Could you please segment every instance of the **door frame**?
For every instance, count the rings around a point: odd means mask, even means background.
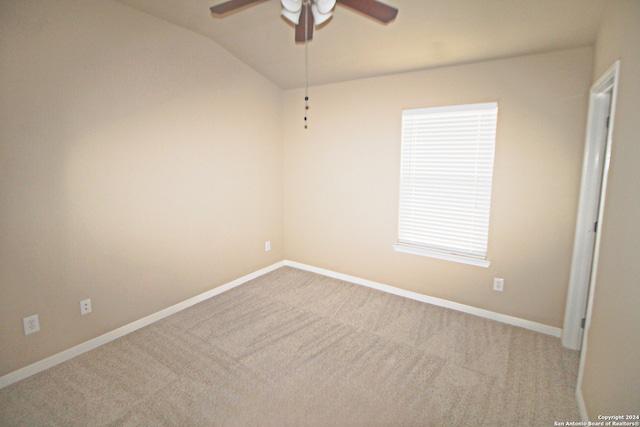
[[[581,185],[571,270],[562,336],[562,344],[566,347],[576,350],[582,349],[584,355],[586,348],[587,335],[597,268],[600,238],[599,229],[602,223],[610,158],[620,64],[619,59],[593,84],[590,90],[589,107]]]

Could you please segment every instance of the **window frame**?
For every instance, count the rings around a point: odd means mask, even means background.
[[[398,214],[397,244],[393,245],[395,251],[485,267],[490,265],[488,258],[489,227],[497,127],[498,102],[486,102],[485,103],[467,104],[439,107],[405,109],[402,113],[401,163]],[[456,163],[453,145],[445,150],[432,148],[443,143],[468,145],[467,150],[474,144],[483,149],[482,155],[476,150],[474,159],[476,168],[480,162],[484,173],[491,172],[488,178],[474,180],[485,182],[480,186],[477,181],[464,188],[473,188],[469,195],[482,197],[481,210],[476,206],[465,211],[468,218],[480,217],[481,229],[472,221],[458,227],[442,226],[447,220],[440,220],[440,230],[445,236],[449,230],[461,237],[472,226],[474,237],[469,237],[469,247],[462,248],[466,244],[450,247],[439,247],[433,243],[433,237],[428,237],[421,241],[419,235],[431,234],[429,226],[412,225],[419,222],[414,218],[438,221],[433,219],[438,214],[426,215],[407,214],[406,210],[415,211],[430,204],[423,202],[415,202],[420,196],[414,197],[413,193],[425,194],[415,190],[416,186],[406,185],[408,173],[415,180],[423,183],[415,169],[428,167],[432,159],[423,162],[412,160],[416,150],[427,150],[430,155],[440,151],[437,158],[441,161],[449,161],[446,166],[457,167],[456,172],[466,172],[461,162]],[[451,128],[446,129],[447,135],[442,139],[438,138],[436,143],[428,133],[434,129],[428,129],[424,132],[407,135],[413,131],[406,129],[411,125],[410,121],[419,121],[421,117],[427,117],[426,122],[418,122],[421,126],[437,117],[456,117],[467,114],[477,114],[477,130],[481,137],[465,139],[460,137],[458,133],[460,124],[453,123]],[[411,171],[407,172],[408,164],[419,163]],[[444,191],[452,189],[442,183],[438,187]],[[411,217],[411,225],[403,224]],[[448,202],[443,202],[444,210]],[[444,171],[440,177],[445,177]]]

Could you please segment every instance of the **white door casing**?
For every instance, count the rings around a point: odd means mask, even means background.
[[[616,61],[608,71],[590,88],[589,108],[580,194],[571,269],[562,337],[562,342],[565,347],[578,350],[584,347],[583,337],[588,327],[589,317],[588,302],[592,295],[596,272],[599,241],[598,230],[601,226],[605,198],[612,139],[612,135],[619,70],[619,61]]]

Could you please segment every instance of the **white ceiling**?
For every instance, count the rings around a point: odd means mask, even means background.
[[[314,40],[308,44],[309,84],[315,85],[470,62],[591,45],[595,39],[607,0],[385,0],[386,3],[399,9],[397,19],[386,26],[338,4],[330,21],[314,31]],[[237,57],[283,89],[299,88],[305,85],[304,45],[294,43],[294,27],[280,16],[280,0],[267,0],[222,18],[212,18],[208,8],[227,0],[115,0],[121,3],[212,39]]]

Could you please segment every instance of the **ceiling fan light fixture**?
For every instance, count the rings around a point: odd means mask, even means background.
[[[293,13],[299,13],[301,10],[303,1],[301,0],[281,0],[281,3],[284,9]]]
[[[298,25],[301,13],[300,11],[294,12],[290,11],[286,9],[282,9],[281,14],[284,17],[295,25]]]
[[[314,3],[317,9],[320,14],[331,14],[331,12],[334,8],[336,4],[336,0],[316,0]]]
[[[332,17],[332,12],[330,8],[328,12],[329,13],[322,13],[319,9],[319,8],[316,4],[312,4],[311,9],[313,16],[314,23],[315,25],[319,25],[325,22]]]

